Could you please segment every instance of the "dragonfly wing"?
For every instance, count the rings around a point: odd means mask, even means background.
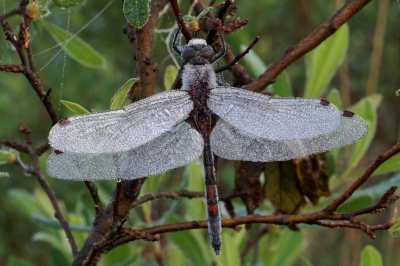
[[[97,113],[72,117],[57,123],[50,132],[49,137],[50,144],[54,149],[71,153],[91,153],[95,154],[104,153],[114,153],[129,150],[140,146],[168,131],[175,125],[187,118],[189,113],[193,109],[193,104],[187,92],[181,91],[167,91],[129,105],[120,110]]]
[[[61,179],[76,180],[130,180],[161,173],[171,169],[183,166],[199,157],[203,150],[203,139],[200,134],[187,123],[183,122],[174,127],[168,132],[138,148],[124,152],[105,154],[90,154],[62,153],[54,152],[49,158],[46,165],[48,174],[53,177]]]
[[[225,87],[218,87],[210,91],[208,102],[209,108],[223,120],[247,135],[275,141],[283,140],[306,139],[328,134],[337,129],[341,122],[341,115],[339,110],[332,104],[325,100],[313,99],[291,98],[279,98],[273,99],[267,96],[241,89]]]
[[[283,161],[303,157],[309,155],[323,152],[349,145],[361,139],[368,131],[368,127],[365,121],[359,116],[350,112],[344,111],[342,118],[342,123],[335,131],[329,134],[309,139],[297,140],[287,140],[277,141],[267,140],[260,138],[253,138],[235,128],[222,120],[218,121],[211,134],[211,144],[213,152],[220,157],[231,160],[238,160],[258,162]]]

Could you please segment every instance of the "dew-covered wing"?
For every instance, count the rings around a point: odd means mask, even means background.
[[[277,141],[282,140],[307,139],[331,133],[339,127],[341,120],[341,115],[339,110],[332,104],[325,100],[315,99],[291,98],[279,98],[273,99],[264,95],[240,89],[225,87],[218,87],[210,91],[208,102],[209,108],[223,120],[235,128],[251,136]]]
[[[359,116],[350,112],[347,111],[343,112],[341,125],[333,132],[329,134],[310,139],[282,141],[273,141],[260,138],[252,138],[223,121],[219,120],[213,130],[211,136],[211,146],[214,153],[220,157],[231,160],[238,160],[258,162],[283,161],[303,157],[309,155],[327,151],[349,145],[361,139],[368,131],[368,127],[365,121]]]
[[[113,153],[125,151],[138,147],[154,139],[170,129],[177,124],[187,118],[189,113],[193,109],[193,104],[187,92],[181,91],[167,91],[129,105],[120,110],[104,112],[72,117],[59,122],[51,130],[49,136],[50,145],[55,149],[65,152],[76,153],[90,153],[94,154],[105,153]]]
[[[48,174],[53,177],[61,179],[76,180],[128,180],[158,174],[177,167],[183,166],[199,157],[203,150],[203,140],[200,134],[188,124],[186,122],[182,122],[157,138],[142,146],[125,152],[106,154],[88,154],[64,153],[54,152],[49,158],[46,166]]]

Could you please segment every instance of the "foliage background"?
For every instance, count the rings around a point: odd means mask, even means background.
[[[391,1],[387,14],[386,30],[382,45],[382,65],[370,67],[373,50],[373,40],[379,6],[379,1],[373,1],[349,21],[350,39],[347,54],[347,68],[342,66],[328,87],[343,90],[348,78],[351,104],[366,96],[367,81],[371,72],[380,72],[376,92],[383,96],[378,112],[378,121],[376,134],[367,153],[358,165],[357,170],[364,169],[376,156],[389,148],[399,140],[400,99],[394,95],[400,83],[400,40],[399,7],[397,1]],[[113,95],[124,82],[133,76],[136,63],[131,58],[131,46],[122,31],[126,21],[122,14],[122,1],[114,1],[110,8],[78,35],[97,50],[107,61],[106,69],[91,69],[81,65],[67,56],[65,70],[63,74],[63,51],[40,74],[43,84],[53,88],[52,99],[56,106],[59,98],[79,103],[89,110],[107,110]],[[0,265],[19,265],[23,263],[37,265],[68,265],[69,248],[60,230],[49,227],[49,220],[39,221],[40,217],[53,217],[52,208],[34,178],[27,176],[16,166],[2,165],[0,169],[10,173],[10,178],[0,178]],[[257,262],[261,265],[301,265],[306,259],[315,265],[359,265],[361,250],[368,244],[373,245],[381,254],[385,265],[396,265],[400,260],[400,240],[385,232],[378,232],[377,239],[373,241],[360,231],[347,229],[319,229],[304,226],[301,234],[275,228],[259,242]],[[272,63],[289,45],[293,45],[330,17],[342,1],[255,0],[251,1],[236,1],[239,6],[238,16],[251,19],[248,26],[226,37],[234,52],[240,52],[240,45],[248,45],[257,34],[261,39],[254,50],[265,65]],[[32,128],[35,143],[44,143],[51,127],[47,114],[34,92],[23,76],[9,73],[0,73],[0,139],[23,140],[18,128],[23,122]],[[196,230],[189,234],[177,233],[170,234],[159,244],[131,243],[111,252],[104,260],[104,265],[147,265],[155,261],[148,251],[161,249],[166,253],[165,265],[199,265],[210,263],[211,250],[203,231]],[[70,221],[78,226],[79,231],[74,231],[80,245],[85,238],[85,231],[93,219],[92,202],[83,183],[61,181],[48,178]],[[188,218],[201,219],[206,218],[203,202],[196,200],[180,200],[172,205],[180,215],[167,217],[164,211],[170,208],[171,200],[161,200],[152,205],[147,203],[141,208],[132,212],[130,224],[139,225],[177,221]],[[172,171],[159,178],[148,178],[143,192],[175,190],[184,184],[188,189],[199,191],[203,189],[200,165],[193,163],[184,170],[180,169]],[[70,31],[75,32],[92,19],[109,0],[87,1],[71,9]],[[163,78],[166,66],[173,64],[166,51],[165,35],[155,33],[154,59],[158,64],[156,92],[164,90]],[[303,57],[287,69],[295,96],[303,96],[306,78],[306,62]],[[38,19],[33,25],[33,48],[35,55],[56,43]],[[224,249],[220,264],[236,257],[237,248],[246,242],[246,231],[224,234],[224,243],[233,243],[228,254]],[[231,162],[224,162],[219,173],[219,187],[221,194],[228,193],[233,187],[234,170]],[[44,19],[65,29],[67,25],[68,10],[49,4],[51,14]],[[19,63],[18,57],[0,37],[0,63]],[[96,182],[100,189],[103,201],[107,203],[116,184],[112,182]],[[157,29],[171,28],[175,24],[173,15],[170,11],[158,21]],[[54,49],[35,57],[38,69],[45,65],[59,49]],[[369,223],[377,223],[389,220],[392,210],[381,214],[365,218]],[[369,187],[396,175],[394,171],[369,180]],[[3,0],[7,11],[17,6],[15,0]],[[71,112],[61,105],[60,110],[61,117],[71,116]],[[21,18],[15,17],[9,19],[10,24],[16,29]],[[242,62],[256,78],[251,69],[258,69],[248,60]],[[238,200],[236,209],[239,215],[245,210]],[[182,1],[183,10],[188,10],[189,1]],[[266,201],[265,210],[272,212],[270,204]],[[346,186],[342,184],[335,189],[341,192]],[[46,155],[41,158],[43,165],[46,159]],[[238,261],[230,261],[230,265],[235,265]],[[229,82],[229,72],[224,75]],[[4,8],[0,5],[1,14]]]

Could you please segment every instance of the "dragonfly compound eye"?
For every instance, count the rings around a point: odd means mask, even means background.
[[[185,47],[182,52],[182,58],[184,61],[188,61],[195,56],[196,56],[197,52],[197,50],[189,46],[185,46]]]
[[[205,47],[204,47],[200,50],[201,56],[210,60],[214,58],[215,54],[212,47],[211,46],[207,46]]]

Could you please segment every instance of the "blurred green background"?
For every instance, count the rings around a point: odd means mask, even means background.
[[[400,98],[394,95],[400,84],[400,22],[400,9],[397,1],[381,0],[372,2],[348,22],[348,32],[343,32],[338,42],[328,48],[331,54],[339,54],[332,58],[320,51],[302,58],[286,69],[285,86],[274,86],[273,90],[279,95],[279,88],[284,87],[295,96],[307,95],[319,77],[323,86],[318,88],[317,97],[328,97],[339,94],[344,109],[359,102],[360,114],[372,124],[376,123],[376,133],[371,135],[372,143],[363,143],[353,149],[344,149],[334,155],[336,168],[331,171],[333,193],[343,191],[361,169],[365,169],[375,158],[399,141]],[[42,21],[50,22],[73,33],[82,29],[110,0],[87,1],[70,9],[63,9],[48,2],[49,15],[33,22],[31,35],[37,68],[43,85],[52,88],[52,100],[61,117],[72,116],[71,111],[59,104],[59,99],[76,102],[90,110],[108,110],[111,99],[120,86],[133,76],[136,64],[131,57],[132,51],[126,36],[121,32],[127,23],[122,13],[122,1],[117,0],[78,35],[105,58],[106,68],[90,68],[76,61],[62,51],[55,57],[60,49]],[[70,250],[63,233],[54,222],[51,205],[34,177],[24,174],[18,166],[5,164],[0,166],[0,172],[8,172],[10,177],[0,177],[0,265],[67,265],[71,259]],[[249,252],[242,265],[328,265],[374,265],[361,260],[363,250],[364,257],[383,258],[383,265],[398,265],[400,261],[400,240],[388,232],[378,232],[374,241],[358,230],[344,229],[325,229],[303,225],[300,233],[272,226],[253,251]],[[226,38],[234,53],[238,53],[258,35],[262,37],[251,54],[242,61],[253,78],[283,53],[288,46],[295,44],[331,16],[344,0],[263,0],[239,1],[237,17],[251,19],[245,28],[230,34]],[[160,243],[156,244],[137,241],[114,250],[104,258],[103,265],[157,265],[153,252],[163,251],[165,265],[209,265],[214,260],[205,230],[166,234]],[[24,141],[18,129],[23,122],[32,129],[34,141],[38,145],[44,144],[51,126],[47,113],[23,75],[0,72],[0,140]],[[83,182],[70,182],[46,178],[56,194],[65,213],[72,224],[78,244],[82,245],[94,216],[93,203]],[[130,224],[139,227],[189,220],[206,218],[204,202],[199,199],[174,201],[166,199],[143,205],[131,214]],[[158,191],[177,190],[183,187],[196,191],[204,190],[200,163],[194,162],[184,169],[178,169],[147,180],[142,193]],[[400,157],[395,157],[379,176],[369,179],[366,189],[347,208],[359,208],[372,203],[392,185],[400,185]],[[244,228],[239,232],[224,228],[224,253],[217,261],[218,265],[241,265],[238,257],[250,235],[255,235],[262,226],[257,225],[247,232]],[[156,76],[156,92],[164,90],[165,67],[174,64],[167,50],[167,33],[155,32],[153,58],[158,65]],[[223,162],[218,173],[220,194],[227,195],[233,188],[233,162]],[[4,39],[0,37],[0,64],[20,64],[16,52]],[[370,224],[387,222],[391,219],[394,207],[380,214],[361,217]],[[116,182],[97,182],[104,205],[108,202]],[[156,29],[170,29],[175,23],[173,14],[169,10],[158,21]],[[16,0],[0,0],[0,15],[18,6]],[[317,71],[324,68],[324,60],[337,61],[329,73],[334,74],[331,82],[328,74],[322,74]],[[258,214],[273,214],[273,206],[266,200]],[[7,20],[17,32],[20,17],[15,16]],[[237,215],[245,215],[245,209],[240,201],[235,201]],[[184,14],[190,8],[190,1],[181,1]],[[322,205],[315,207],[307,205],[304,211],[323,208],[324,199],[320,199]],[[43,167],[48,154],[41,157]],[[225,78],[230,81],[230,72],[225,72]],[[350,162],[359,155],[356,165]]]

